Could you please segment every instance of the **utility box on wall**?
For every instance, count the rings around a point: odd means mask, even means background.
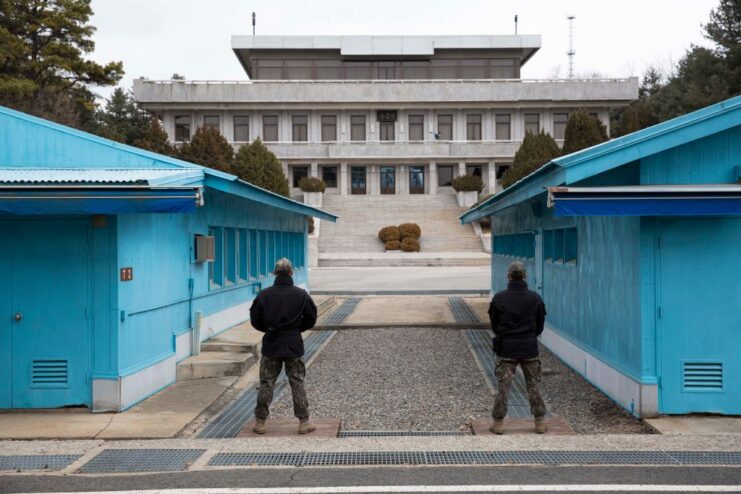
[[[215,260],[215,236],[195,235],[195,262],[206,262]]]

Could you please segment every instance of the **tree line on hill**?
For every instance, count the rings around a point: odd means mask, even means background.
[[[219,132],[208,128],[198,128],[190,142],[176,148],[170,144],[158,120],[139,106],[129,93],[118,87],[104,105],[99,105],[93,88],[115,86],[125,74],[121,61],[99,64],[87,58],[95,46],[92,37],[96,29],[89,22],[92,11],[89,0],[0,0],[0,105],[12,108],[121,142],[232,173],[245,180],[283,195],[288,195],[288,185],[277,159],[259,140],[241,147],[236,153]],[[638,100],[611,116],[611,137],[618,137],[734,96],[741,93],[741,0],[719,0],[718,6],[710,12],[709,22],[703,26],[706,38],[714,44],[712,49],[693,45],[668,74],[652,67],[647,70],[641,81]],[[510,168],[502,178],[503,185],[508,186],[542,166],[555,157],[597,144],[608,139],[605,128],[598,119],[581,110],[572,114],[567,124],[563,150],[548,133],[526,134]],[[173,74],[173,79],[183,79],[181,75]]]

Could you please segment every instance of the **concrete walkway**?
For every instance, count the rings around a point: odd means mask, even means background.
[[[660,433],[666,435],[689,435],[693,436],[716,435],[734,435],[741,436],[741,417],[704,416],[700,415],[693,415],[691,416],[663,416],[655,418],[645,419],[648,424]]]
[[[376,267],[334,268],[315,268],[310,270],[310,290],[324,292],[415,291],[438,292],[477,291],[490,292],[490,272],[488,267],[470,266],[444,267],[423,267]]]

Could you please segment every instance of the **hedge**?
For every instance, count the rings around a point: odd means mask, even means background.
[[[400,247],[402,251],[409,252],[420,252],[420,244],[417,239],[411,238],[405,238],[401,243]]]
[[[477,176],[469,175],[463,175],[457,177],[453,180],[452,185],[455,190],[459,192],[464,191],[470,191],[481,192],[483,189],[483,182],[481,178]]]
[[[299,181],[299,187],[302,191],[307,192],[324,192],[326,188],[326,185],[324,181],[318,178],[314,177],[302,177]]]
[[[401,240],[400,231],[398,227],[394,226],[388,226],[383,228],[378,232],[378,236],[380,240],[384,243],[390,241],[397,241]]]
[[[399,250],[401,246],[401,242],[398,240],[392,240],[385,242],[385,249],[388,250]]]
[[[417,240],[421,237],[421,228],[415,223],[405,223],[398,226],[399,231],[401,240],[409,238]]]

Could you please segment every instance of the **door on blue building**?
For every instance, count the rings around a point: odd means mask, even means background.
[[[660,372],[660,385],[659,408],[661,413],[676,414],[696,412],[741,413],[741,354],[741,255],[738,250],[741,243],[741,220],[734,218],[709,218],[704,219],[674,219],[661,221],[658,248],[657,291],[657,326],[659,330],[658,357]]]
[[[0,404],[0,408],[50,408],[78,405],[91,405],[90,371],[90,258],[88,221],[41,221],[31,220],[0,222],[0,227],[8,240],[0,244],[0,311]]]

